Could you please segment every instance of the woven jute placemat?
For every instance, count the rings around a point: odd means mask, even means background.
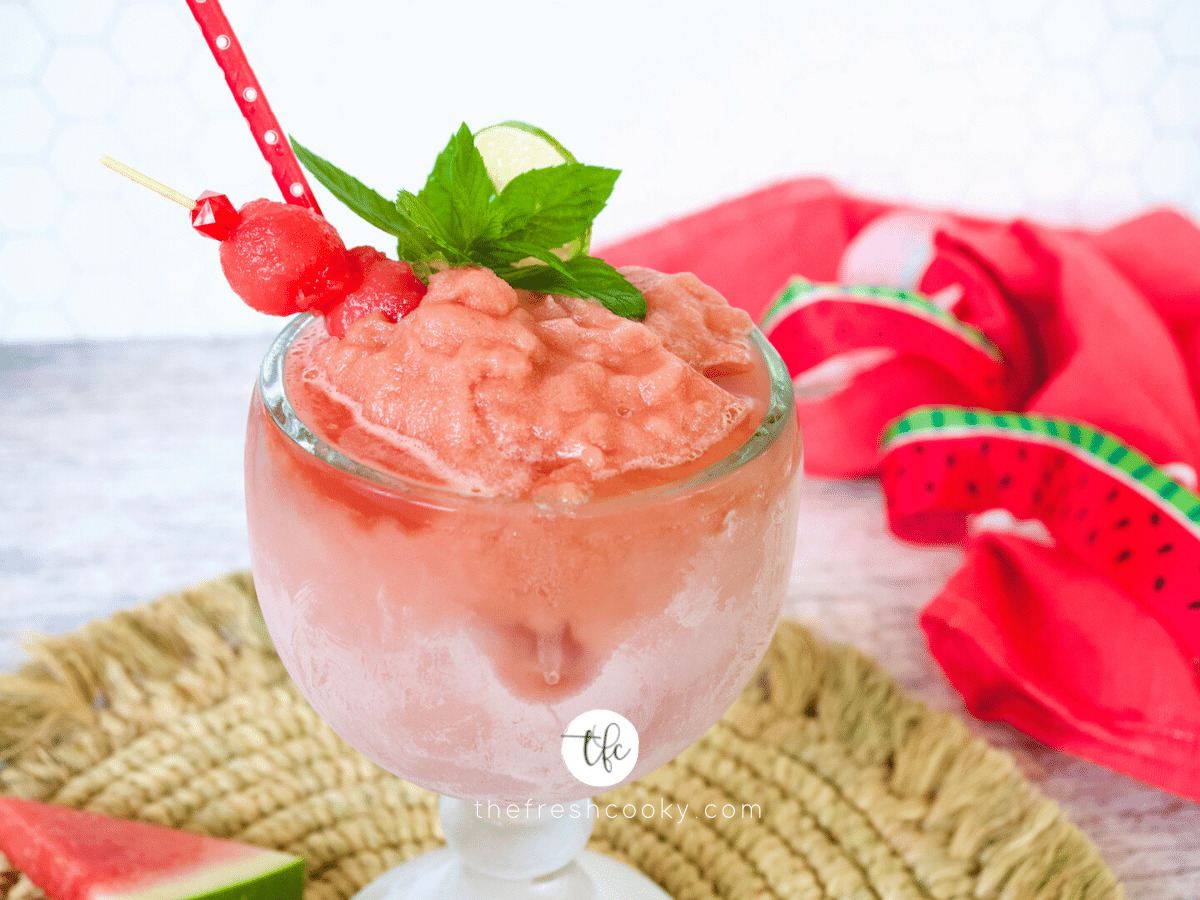
[[[1011,757],[970,736],[962,723],[909,697],[871,661],[852,649],[825,646],[799,624],[783,623],[757,676],[734,707],[702,740],[667,766],[596,801],[622,813],[597,821],[590,847],[639,867],[678,900],[776,898],[1083,900],[1124,896],[1091,842],[1016,771]],[[381,770],[343,743],[298,695],[270,646],[258,614],[250,576],[240,573],[92,623],[72,635],[40,639],[29,647],[35,662],[0,679],[0,788],[5,792],[289,851],[305,858],[309,879],[306,900],[345,898],[389,867],[440,844],[435,796]],[[0,896],[13,900],[42,896],[0,858]],[[660,814],[663,803],[689,805],[687,818]]]

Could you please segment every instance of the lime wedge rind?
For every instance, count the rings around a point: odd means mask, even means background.
[[[474,134],[474,142],[483,159],[489,175],[497,191],[501,191],[517,175],[530,170],[578,162],[572,153],[549,133],[531,124],[514,119],[483,128]],[[552,251],[562,259],[587,255],[590,249],[591,229],[590,225],[578,238]]]

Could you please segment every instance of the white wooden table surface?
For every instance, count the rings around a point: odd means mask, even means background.
[[[251,386],[270,336],[255,339],[200,341],[152,341],[42,347],[0,347],[0,671],[19,664],[19,632],[30,629],[60,632],[164,593],[248,565],[241,484],[243,431]],[[918,549],[899,544],[887,532],[875,482],[808,482],[799,533],[799,554],[786,610],[831,640],[853,644],[879,661],[905,686],[933,706],[966,713],[928,654],[915,617],[958,563],[958,551]],[[1002,725],[971,722],[975,733],[1014,752],[1024,772],[1094,839],[1134,900],[1198,900],[1200,896],[1200,806],[1047,748]]]

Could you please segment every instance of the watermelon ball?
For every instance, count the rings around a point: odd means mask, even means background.
[[[358,284],[358,270],[352,263],[336,230],[323,218],[306,208],[262,199],[247,202],[240,210],[238,222],[220,246],[221,266],[229,285],[242,300],[254,309],[273,315],[288,315],[303,311],[329,309]]]
[[[327,330],[336,337],[344,337],[346,328],[358,318],[371,312],[380,311],[393,323],[417,307],[427,290],[426,286],[414,273],[409,263],[390,259],[372,247],[360,246],[350,250],[349,255],[362,274],[361,284],[343,299],[324,313]]]

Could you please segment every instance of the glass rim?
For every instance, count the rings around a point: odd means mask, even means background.
[[[273,340],[262,362],[258,382],[259,396],[271,420],[286,438],[301,451],[340,471],[397,494],[429,502],[499,504],[530,504],[547,513],[560,511],[554,504],[537,503],[528,497],[508,497],[458,491],[402,477],[357,461],[323,440],[309,428],[295,411],[286,394],[283,375],[286,358],[293,342],[315,318],[311,313],[301,313],[291,319]],[[718,480],[763,455],[784,432],[795,415],[793,382],[785,364],[775,349],[757,327],[753,327],[748,337],[765,364],[770,384],[770,398],[760,424],[744,443],[702,469],[674,480],[633,491],[588,500],[578,506],[562,507],[562,513],[572,514],[618,501],[666,497],[680,494]]]

